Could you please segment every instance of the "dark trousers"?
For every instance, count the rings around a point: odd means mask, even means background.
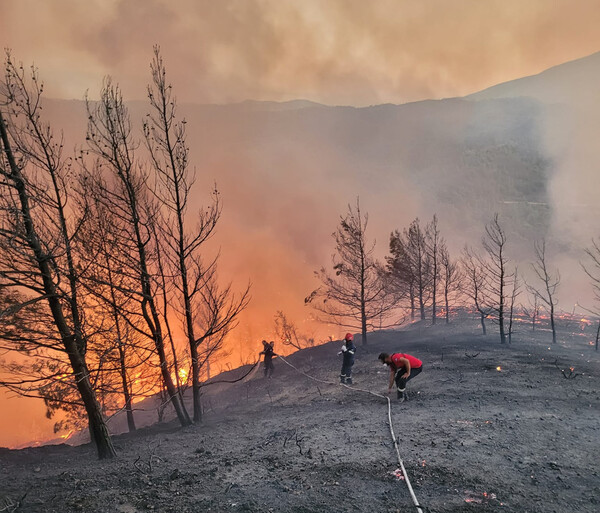
[[[398,391],[402,392],[405,390],[407,382],[422,372],[422,366],[417,368],[412,368],[410,374],[407,379],[400,377],[406,372],[404,367],[397,370],[395,376],[395,380]]]
[[[340,377],[343,378],[351,378],[352,370],[353,363],[346,363],[342,365]]]
[[[265,359],[264,362],[264,375],[265,377],[269,377],[273,374],[274,366],[271,359]]]

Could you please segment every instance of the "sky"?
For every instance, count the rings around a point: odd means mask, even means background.
[[[368,105],[384,103],[404,103],[424,99],[462,96],[499,83],[539,72],[552,66],[596,52],[600,47],[600,1],[591,0],[375,0],[145,0],[0,0],[0,42],[25,64],[35,63],[45,81],[47,97],[81,99],[87,90],[92,98],[98,93],[103,76],[110,75],[120,84],[127,99],[144,99],[153,44],[159,44],[180,102],[211,103],[241,102],[248,99],[281,101],[302,98],[330,105]]]
[[[0,44],[11,51],[14,60],[36,65],[45,84],[45,97],[82,100],[87,91],[92,99],[97,97],[104,77],[109,74],[120,86],[126,100],[145,99],[153,45],[159,45],[179,103],[228,103],[249,100],[278,101],[305,99],[329,105],[362,106],[464,96],[503,82],[538,73],[553,66],[600,51],[600,1],[580,0],[109,0],[0,0]],[[14,445],[47,436],[52,422],[43,420],[44,407],[6,398],[0,392],[0,445]],[[8,426],[18,416],[21,424]]]

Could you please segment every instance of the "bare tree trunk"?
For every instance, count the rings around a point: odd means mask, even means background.
[[[519,288],[520,288],[518,276],[518,269],[516,266],[513,277],[513,288],[511,296],[509,315],[508,341],[509,345],[512,343],[513,325],[515,304],[517,298],[520,293]]]
[[[480,313],[480,323],[482,328],[482,332],[484,336],[488,334],[487,333],[485,321],[485,316],[481,311]]]
[[[432,325],[436,325],[437,309],[437,295],[438,281],[440,274],[440,248],[444,246],[444,241],[440,236],[440,232],[438,226],[437,215],[434,214],[433,218],[426,231],[427,247],[429,255],[428,254],[428,259],[431,263],[431,284],[432,318]]]

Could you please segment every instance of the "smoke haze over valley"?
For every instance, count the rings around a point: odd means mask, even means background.
[[[497,211],[508,234],[508,252],[525,274],[533,255],[532,241],[544,237],[564,278],[560,295],[562,308],[570,310],[575,302],[590,305],[592,294],[579,263],[595,232],[598,153],[593,142],[600,101],[595,85],[600,71],[600,53],[533,76],[502,85],[468,97],[359,108],[326,106],[309,102],[247,102],[229,105],[179,105],[180,116],[186,118],[191,157],[198,179],[194,192],[194,209],[206,203],[215,182],[224,202],[224,215],[212,248],[222,250],[222,275],[230,277],[240,286],[251,280],[253,300],[236,336],[248,341],[261,339],[272,331],[272,316],[281,309],[302,326],[311,313],[304,305],[304,298],[316,285],[312,271],[329,264],[334,245],[331,236],[347,206],[360,196],[361,208],[369,214],[368,236],[376,240],[379,257],[387,254],[390,231],[405,228],[416,216],[426,223],[437,213],[442,231],[455,258],[466,244],[478,246],[486,224]],[[83,102],[49,100],[45,114],[59,120],[70,143],[79,140],[86,127]],[[142,119],[148,107],[142,102],[132,102],[129,109],[134,122]]]

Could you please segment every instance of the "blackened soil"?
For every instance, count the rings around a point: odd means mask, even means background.
[[[273,379],[264,379],[260,370],[242,382],[205,388],[205,416],[203,424],[181,429],[172,421],[114,437],[118,459],[99,462],[90,443],[74,447],[63,445],[0,452],[0,511],[41,512],[266,512],[415,512],[415,508],[405,479],[398,477],[399,464],[389,431],[387,401],[364,391],[386,392],[388,373],[377,361],[379,351],[405,351],[424,360],[424,372],[408,383],[409,400],[401,404],[392,399],[392,417],[401,457],[423,512],[484,512],[595,513],[600,511],[600,357],[589,342],[595,338],[591,328],[574,324],[562,326],[558,343],[552,346],[549,332],[522,327],[510,345],[501,345],[497,335],[482,336],[471,319],[458,324],[410,327],[401,331],[373,333],[366,348],[358,344],[353,391],[336,383],[341,361],[337,354],[340,343],[334,342],[296,353],[286,358],[297,370],[276,359]],[[229,378],[244,371],[240,369],[230,372]]]

